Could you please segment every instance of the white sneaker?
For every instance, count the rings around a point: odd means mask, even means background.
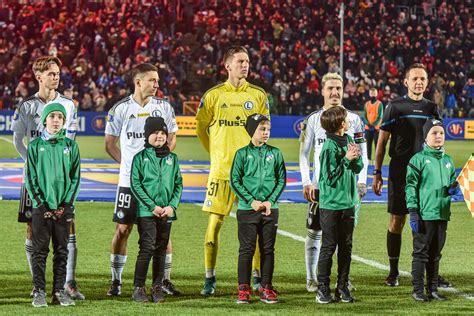
[[[308,292],[314,293],[315,292],[318,290],[318,282],[315,280],[307,280],[306,288]]]

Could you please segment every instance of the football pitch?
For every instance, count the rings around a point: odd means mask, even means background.
[[[110,282],[110,244],[114,229],[112,220],[113,203],[93,202],[77,202],[77,229],[78,251],[77,280],[87,299],[70,308],[53,306],[40,310],[32,308],[29,294],[32,286],[24,251],[25,225],[16,222],[18,201],[0,201],[0,207],[4,217],[0,231],[0,251],[3,255],[0,265],[0,313],[12,315],[37,313],[86,314],[154,314],[158,313],[181,314],[293,314],[416,314],[474,314],[474,222],[464,203],[453,203],[452,208],[452,219],[448,226],[448,234],[440,269],[443,276],[453,283],[455,289],[442,292],[450,298],[448,302],[415,303],[411,297],[411,280],[408,273],[411,269],[411,234],[408,226],[404,230],[400,267],[402,274],[400,287],[388,288],[382,284],[387,274],[386,237],[388,218],[385,204],[363,204],[359,224],[355,230],[351,278],[357,289],[354,293],[357,303],[320,305],[316,303],[314,294],[306,292],[305,281],[304,245],[306,209],[305,204],[281,204],[279,231],[276,243],[274,285],[280,294],[280,302],[272,306],[260,303],[255,295],[251,304],[244,306],[236,305],[238,243],[236,219],[232,217],[227,218],[222,229],[217,271],[217,291],[214,297],[204,298],[199,293],[204,279],[203,246],[207,217],[196,204],[182,204],[178,210],[178,219],[172,227],[173,255],[172,280],[183,295],[176,297],[168,297],[164,304],[136,304],[131,301],[134,266],[138,251],[136,227],[129,240],[129,258],[124,270],[122,297],[110,298],[105,295]],[[103,138],[78,136],[82,158],[109,159],[103,147]],[[194,138],[178,138],[177,153],[181,159],[207,160],[208,156]],[[462,167],[473,149],[473,142],[453,142],[446,143],[447,151],[453,158],[457,168]],[[281,148],[287,162],[298,162],[298,143],[296,139],[286,140],[273,139],[270,143]],[[17,158],[16,152],[8,141],[0,140],[1,147],[0,158]],[[52,250],[47,263],[47,291],[51,292],[52,274]],[[332,278],[334,284],[336,270],[334,262]]]

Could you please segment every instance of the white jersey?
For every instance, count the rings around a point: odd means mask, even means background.
[[[23,101],[15,111],[11,125],[11,129],[19,138],[22,142],[25,135],[27,138],[27,145],[34,139],[40,136],[44,128],[44,126],[41,121],[42,112],[46,104],[36,93]],[[66,130],[66,137],[74,140],[77,128],[77,109],[73,100],[64,96],[57,92],[56,93],[56,97],[48,103],[59,103],[63,105],[66,111],[66,121],[64,127]],[[25,161],[26,158],[26,153],[20,153],[20,154]]]
[[[326,139],[326,131],[321,125],[320,118],[325,109],[323,108],[312,113],[306,117],[300,137],[300,148],[299,163],[303,186],[313,184],[316,188],[320,188],[318,183],[320,171],[319,157],[324,143]],[[367,178],[368,163],[367,152],[367,145],[364,138],[364,124],[360,117],[355,113],[348,110],[349,129],[346,133],[354,139],[363,139],[363,142],[357,143],[359,145],[364,166],[358,177],[358,183],[366,184]],[[312,182],[310,178],[310,162],[309,158],[311,149],[314,149],[313,167],[314,169]]]
[[[123,99],[113,106],[109,112],[105,130],[105,134],[116,136],[120,136],[121,164],[120,163],[119,187],[130,187],[130,179],[131,167],[134,155],[144,148],[144,128],[146,119],[151,116],[156,117],[162,117],[166,123],[169,133],[174,133],[178,130],[174,110],[168,101],[155,97],[150,98],[150,101],[143,107],[138,104],[131,96]]]

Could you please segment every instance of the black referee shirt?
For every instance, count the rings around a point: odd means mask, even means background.
[[[391,133],[391,139],[389,152],[389,156],[394,159],[408,162],[413,155],[421,150],[424,142],[423,135],[423,126],[427,119],[434,118],[441,119],[436,104],[433,102],[424,98],[420,101],[413,100],[406,95],[390,102],[386,108],[380,128],[385,131]]]

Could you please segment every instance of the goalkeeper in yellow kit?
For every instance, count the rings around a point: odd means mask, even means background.
[[[204,246],[206,277],[204,286],[201,292],[202,295],[211,295],[215,293],[216,281],[215,268],[219,242],[219,233],[225,217],[230,213],[235,197],[231,189],[229,182],[231,165],[236,151],[249,143],[250,139],[245,129],[245,123],[248,116],[256,113],[269,116],[268,100],[265,91],[261,88],[246,82],[249,70],[249,56],[246,48],[239,46],[233,46],[224,55],[223,62],[228,74],[228,80],[208,90],[203,96],[196,116],[197,124],[196,134],[204,147],[210,154],[210,172],[208,180],[206,196],[203,207],[203,211],[208,212],[209,217]],[[259,271],[260,263],[258,248],[254,257],[254,288],[258,288],[260,277]]]

